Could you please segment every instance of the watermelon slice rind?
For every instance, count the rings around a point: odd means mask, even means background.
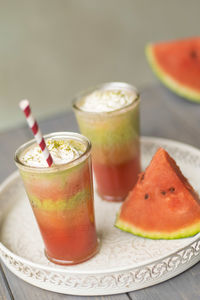
[[[145,51],[147,59],[152,68],[153,71],[164,85],[177,94],[182,97],[194,102],[200,102],[200,93],[180,83],[171,77],[159,66],[153,53],[153,44],[148,44],[146,47]]]
[[[136,184],[130,192],[121,207],[116,219],[115,226],[120,229],[138,236],[154,239],[177,239],[190,237],[195,235],[200,232],[200,200],[199,196],[182,172],[176,162],[163,147],[159,147],[154,154],[150,162],[144,171],[139,176]]]
[[[125,221],[119,219],[117,214],[117,217],[115,227],[116,227],[124,231],[134,234],[134,235],[146,238],[155,239],[166,239],[168,240],[173,239],[177,239],[190,237],[195,235],[200,232],[200,222],[197,222],[192,225],[178,230],[170,233],[171,232],[161,232],[157,231],[155,232],[151,231],[145,232],[132,224],[130,224]]]

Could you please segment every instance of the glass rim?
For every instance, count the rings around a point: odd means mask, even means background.
[[[50,173],[64,170],[69,169],[77,165],[82,162],[88,158],[91,152],[91,143],[89,139],[83,135],[78,133],[70,132],[55,132],[48,134],[44,135],[44,139],[49,139],[47,138],[55,137],[70,138],[85,143],[86,148],[85,150],[80,156],[69,162],[61,164],[54,164],[50,167],[45,167],[29,166],[23,163],[20,159],[20,154],[26,149],[32,145],[37,143],[35,139],[32,139],[23,144],[19,147],[17,149],[15,152],[14,158],[15,162],[19,169],[21,169],[25,171],[37,173]]]
[[[140,99],[140,95],[136,87],[128,83],[122,82],[106,82],[108,83],[103,83],[87,89],[77,94],[72,100],[72,106],[74,110],[84,114],[95,115],[109,116],[112,115],[120,114],[128,110],[133,107],[138,103]],[[136,96],[133,101],[129,104],[120,108],[111,111],[101,112],[94,112],[83,110],[77,105],[78,101],[95,91],[100,90],[110,90],[113,86],[113,88],[117,88],[120,90],[126,89],[127,90],[135,92]]]

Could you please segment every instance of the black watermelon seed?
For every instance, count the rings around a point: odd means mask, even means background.
[[[141,179],[142,180],[144,180],[144,174],[142,174]]]
[[[164,195],[167,193],[163,190],[162,192],[161,190],[161,194]]]
[[[149,194],[147,192],[144,197],[146,199],[150,198],[149,197]]]
[[[194,50],[193,49],[190,53],[191,58],[196,59],[197,57],[198,56],[196,51]]]
[[[171,192],[174,192],[176,190],[174,189],[176,188],[173,187],[169,188],[170,193]]]

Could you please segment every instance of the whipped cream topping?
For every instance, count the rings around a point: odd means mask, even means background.
[[[48,139],[47,141],[46,139],[46,144],[52,156],[54,164],[57,165],[64,164],[70,162],[79,157],[84,153],[83,145],[81,145],[77,140],[77,142],[73,140],[62,140]],[[24,164],[28,166],[35,167],[48,167],[48,165],[44,157],[40,148],[36,143],[22,153],[20,157],[20,161]]]
[[[130,104],[135,100],[137,96],[135,92],[133,91],[114,89],[110,90],[99,90],[95,91],[79,101],[78,106],[81,110],[89,112],[108,112],[116,110],[125,107]]]

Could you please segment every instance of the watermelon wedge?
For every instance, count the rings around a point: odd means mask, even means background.
[[[177,94],[189,100],[193,101],[200,102],[200,37],[199,37],[175,41],[150,44],[146,47],[146,54],[148,61],[154,72],[163,84],[164,84],[170,89]]]
[[[115,226],[125,231],[144,237],[155,239],[172,239],[188,237],[200,232],[200,200],[198,195],[184,176],[174,160],[163,148],[159,148],[154,156],[150,164],[147,168],[145,172],[141,173],[135,186],[131,192],[130,192],[122,206],[117,218]]]

